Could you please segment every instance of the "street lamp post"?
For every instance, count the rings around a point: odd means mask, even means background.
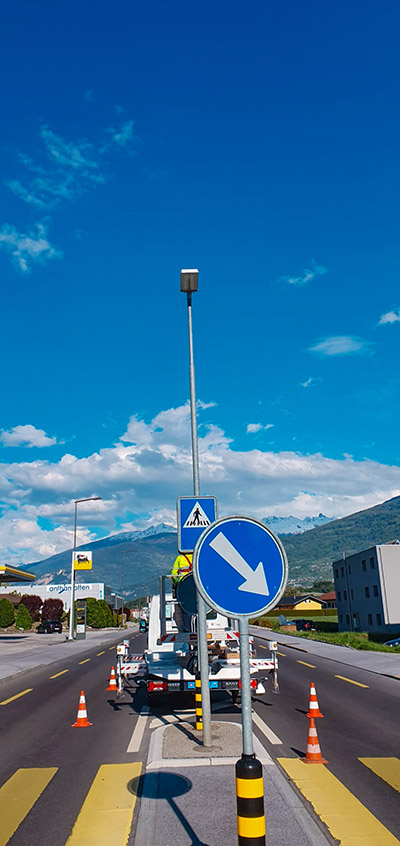
[[[200,496],[200,483],[196,403],[195,379],[193,341],[192,316],[192,293],[198,291],[198,269],[181,270],[181,291],[187,294],[188,319],[190,398],[192,451],[193,487],[194,496]],[[212,746],[211,725],[211,710],[210,699],[206,616],[207,606],[197,590],[197,627],[198,653],[200,665],[203,719],[203,746]]]
[[[70,610],[69,633],[68,640],[73,641],[74,639],[74,612],[75,590],[75,581],[74,558],[74,553],[72,557],[71,576],[71,603]],[[76,549],[77,523],[77,510],[78,504],[84,502],[101,500],[103,497],[90,497],[77,500],[74,501],[75,508],[74,521],[74,537],[73,554]]]

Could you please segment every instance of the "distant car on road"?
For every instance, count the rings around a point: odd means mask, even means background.
[[[395,638],[395,639],[388,641],[384,643],[385,646],[394,647],[400,647],[400,638]]]
[[[147,620],[142,618],[139,622],[139,631],[142,632],[147,632],[148,630],[148,624]]]
[[[59,620],[55,621],[51,620],[44,620],[36,629],[36,633],[62,633],[62,624]]]

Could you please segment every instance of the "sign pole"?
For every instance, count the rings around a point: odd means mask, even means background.
[[[249,635],[248,618],[239,618],[240,655],[241,698],[242,722],[243,754],[253,756],[252,708],[251,701],[250,671],[249,648]]]
[[[197,635],[202,695],[203,723],[203,746],[212,746],[211,721],[211,714],[207,636],[206,603],[197,590]],[[189,349],[190,402],[191,418],[193,480],[193,491],[195,497],[200,496],[200,482],[197,425],[196,402],[192,319],[192,290],[187,290]],[[196,276],[194,290],[197,290],[197,274]],[[181,279],[184,273],[182,270]]]

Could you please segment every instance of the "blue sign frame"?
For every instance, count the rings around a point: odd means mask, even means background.
[[[219,519],[203,532],[196,545],[193,558],[193,573],[197,589],[207,604],[215,610],[228,617],[241,618],[249,618],[265,613],[276,605],[285,590],[288,574],[288,567],[286,554],[280,539],[260,521],[244,516],[232,516]]]
[[[177,503],[178,549],[180,553],[192,553],[199,538],[202,534],[217,518],[217,501],[215,496],[183,496],[178,498]],[[192,521],[189,520],[193,511],[194,516]],[[205,523],[204,516],[209,523]],[[191,522],[193,525],[186,525]]]

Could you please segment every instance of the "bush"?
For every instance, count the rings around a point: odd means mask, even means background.
[[[0,627],[6,628],[14,623],[15,614],[14,607],[8,599],[4,598],[0,600]]]
[[[22,601],[18,608],[15,620],[16,627],[26,630],[30,630],[32,626],[32,618],[30,614],[28,609]]]
[[[37,595],[28,595],[24,594],[21,599],[21,603],[23,603],[27,609],[30,615],[32,620],[36,622],[40,620],[40,610],[42,606],[43,602],[42,598]]]
[[[50,598],[45,600],[42,610],[42,620],[51,620],[55,621],[60,620],[63,612],[63,602],[59,599],[54,598]]]
[[[337,609],[333,608],[302,610],[292,610],[283,608],[275,608],[268,612],[270,617],[284,615],[288,619],[315,617],[328,617],[333,616],[337,617]]]

